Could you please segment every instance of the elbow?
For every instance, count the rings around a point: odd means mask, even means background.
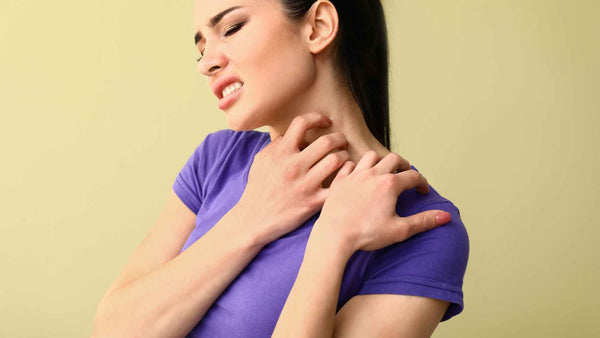
[[[133,337],[137,338],[146,337],[150,336],[143,333],[143,332],[134,328],[121,325],[117,325],[107,321],[99,320],[97,316],[94,321],[91,338],[129,338]]]
[[[120,313],[112,308],[110,303],[107,303],[103,298],[99,305],[94,319],[91,338],[109,338],[132,337],[145,337],[145,335],[140,331],[138,327],[134,327],[135,323],[135,320],[126,314]]]
[[[123,337],[124,337],[123,332],[118,332],[121,334],[117,334],[117,330],[118,326],[116,321],[111,320],[112,317],[105,307],[104,301],[103,299],[98,307],[94,320],[91,338]]]
[[[105,323],[106,322],[101,319],[102,314],[99,308],[94,319],[92,331],[91,336],[91,338],[103,338],[111,336],[112,334],[109,329]]]

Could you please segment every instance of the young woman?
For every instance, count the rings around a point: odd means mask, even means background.
[[[468,259],[469,241],[457,208],[431,188],[423,176],[405,160],[389,150],[387,39],[383,10],[379,0],[196,0],[194,17],[196,30],[195,42],[201,54],[198,65],[213,90],[231,128],[211,133],[204,139],[178,175],[162,215],[99,304],[93,335],[99,337],[297,337],[430,337],[438,323],[460,313],[463,307],[462,283]],[[269,134],[252,130],[269,125]]]

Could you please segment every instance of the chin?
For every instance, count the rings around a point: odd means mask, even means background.
[[[230,129],[237,131],[243,131],[252,130],[261,127],[258,122],[253,119],[249,119],[252,115],[253,117],[252,113],[248,113],[248,112],[241,114],[230,111],[227,114],[227,123]]]
[[[233,105],[226,113],[226,117],[229,128],[235,131],[240,131],[253,130],[262,127],[278,124],[283,117],[280,112],[283,111],[288,111],[292,108],[282,103],[287,101],[282,99],[272,102],[267,102],[261,101],[260,103],[256,102],[251,107],[242,105],[237,106]]]
[[[236,121],[233,122],[228,120],[227,122],[230,129],[234,130],[235,131],[244,131],[254,129],[249,127],[245,124],[241,123],[239,123]]]

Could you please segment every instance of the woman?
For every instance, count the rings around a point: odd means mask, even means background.
[[[219,108],[225,112],[230,129],[209,133],[177,176],[163,213],[98,306],[93,336],[190,337],[255,337],[282,336],[323,337],[355,335],[363,337],[430,336],[439,321],[448,319],[462,311],[462,282],[468,258],[468,237],[456,206],[429,187],[428,182],[401,157],[389,151],[387,67],[387,40],[383,11],[379,1],[350,0],[197,0],[194,11],[195,41],[201,53],[198,66],[217,97]],[[264,125],[271,127],[269,134],[251,130]]]

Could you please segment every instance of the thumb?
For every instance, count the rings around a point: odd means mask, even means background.
[[[451,220],[451,214],[442,210],[429,210],[406,217],[400,217],[400,230],[398,231],[399,241],[406,240],[414,235],[437,227],[447,223]]]

